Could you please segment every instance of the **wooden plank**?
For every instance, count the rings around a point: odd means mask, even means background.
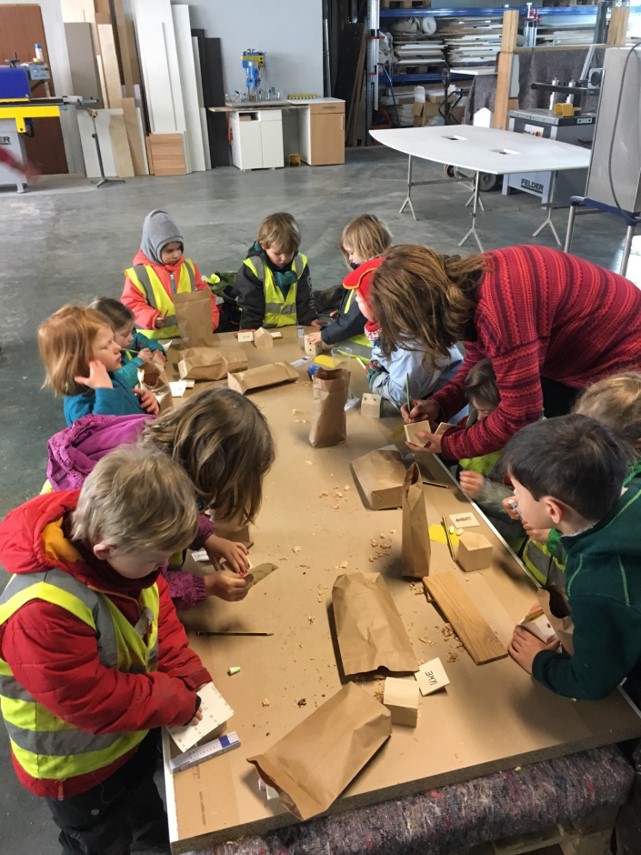
[[[95,11],[94,0],[60,0],[60,4],[62,15],[63,23],[95,23]]]
[[[124,120],[123,112],[121,108],[119,111],[110,111],[109,120],[109,132],[116,170],[116,174],[122,178],[133,177],[135,173]]]
[[[140,108],[136,107],[134,98],[122,98],[122,104],[124,123],[130,150],[135,175],[144,175],[149,174],[145,148],[145,137]]]
[[[186,175],[186,168],[183,138],[183,134],[158,134],[147,136],[147,151],[151,153],[151,160],[153,164],[153,174],[159,176]]]
[[[442,572],[423,579],[423,583],[429,594],[435,599],[473,660],[478,665],[506,657],[507,651],[497,638],[484,618],[451,572]]]
[[[508,106],[514,55],[510,52],[502,52],[498,55],[497,78],[495,104],[493,114],[492,127],[504,130],[508,130]]]
[[[97,29],[106,90],[108,108],[115,109],[122,107],[122,89],[114,39],[113,27],[109,24],[98,24]]]
[[[178,65],[183,96],[186,127],[185,142],[188,150],[191,170],[196,171],[205,171],[205,156],[199,105],[199,96],[190,24],[189,7],[183,3],[171,7],[173,19]]]
[[[104,106],[100,79],[92,40],[91,23],[72,22],[64,25],[72,82],[72,94],[81,96],[85,98],[93,98],[97,100],[96,108],[101,110]]]
[[[502,25],[501,52],[513,52],[515,47],[518,33],[519,14],[519,10],[508,10],[503,13]]]
[[[626,42],[630,9],[629,6],[623,7],[615,7],[611,11],[611,15],[608,29],[607,42],[607,46],[623,46]]]

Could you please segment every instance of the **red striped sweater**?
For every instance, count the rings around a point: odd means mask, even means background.
[[[481,279],[474,318],[476,342],[465,342],[466,358],[452,381],[431,397],[439,404],[443,418],[449,418],[465,405],[462,387],[466,375],[475,363],[486,356],[492,360],[501,397],[501,404],[490,416],[466,429],[451,431],[443,438],[442,449],[445,456],[452,459],[482,455],[501,448],[521,427],[540,418],[543,406],[540,376],[550,378],[572,387],[582,388],[601,378],[627,370],[641,370],[641,290],[624,277],[568,254],[538,246],[516,246],[485,253],[490,269]]]

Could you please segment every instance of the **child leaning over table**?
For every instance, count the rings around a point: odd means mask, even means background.
[[[545,644],[524,628],[517,626],[507,651],[518,664],[551,691],[569,698],[593,700],[609,695],[625,677],[636,687],[641,675],[641,546],[638,535],[641,525],[641,484],[633,482],[625,489],[623,485],[628,471],[628,456],[624,447],[611,430],[592,418],[573,414],[528,425],[510,440],[505,449],[504,462],[514,488],[514,496],[521,515],[535,528],[557,528],[566,554],[566,591],[574,627],[572,656],[555,651],[556,643]]]
[[[240,329],[272,328],[293,325],[316,325],[317,315],[311,289],[311,280],[306,256],[299,252],[301,237],[298,225],[290,213],[280,212],[265,217],[260,223],[257,237],[237,274],[234,294],[241,312]]]
[[[128,385],[132,388],[138,385],[138,369],[146,363],[154,364],[158,358],[163,365],[166,361],[164,348],[159,342],[149,338],[136,331],[133,312],[121,302],[112,298],[101,297],[93,300],[89,307],[106,318],[113,330],[115,342],[122,348],[121,353],[122,367],[115,372]]]
[[[185,547],[195,536],[199,517],[189,478],[180,466],[159,452],[119,449],[99,462],[80,490],[39,495],[10,513],[0,525],[0,560],[12,575],[0,599],[0,705],[10,739],[13,765],[20,782],[34,794],[44,798],[60,831],[59,840],[64,853],[128,853],[133,840],[140,849],[168,844],[167,818],[153,779],[157,759],[156,728],[167,725],[183,726],[202,718],[197,690],[212,679],[196,654],[190,650],[159,571],[173,551]]]

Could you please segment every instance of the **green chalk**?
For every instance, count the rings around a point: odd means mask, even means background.
[[[230,668],[229,666],[227,673],[231,676],[236,674],[240,672],[241,669],[240,666],[231,666]]]

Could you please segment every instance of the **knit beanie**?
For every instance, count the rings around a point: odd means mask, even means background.
[[[150,261],[161,265],[160,252],[168,243],[179,242],[184,250],[184,240],[178,226],[171,216],[162,210],[153,210],[144,218],[141,243],[141,250]]]

